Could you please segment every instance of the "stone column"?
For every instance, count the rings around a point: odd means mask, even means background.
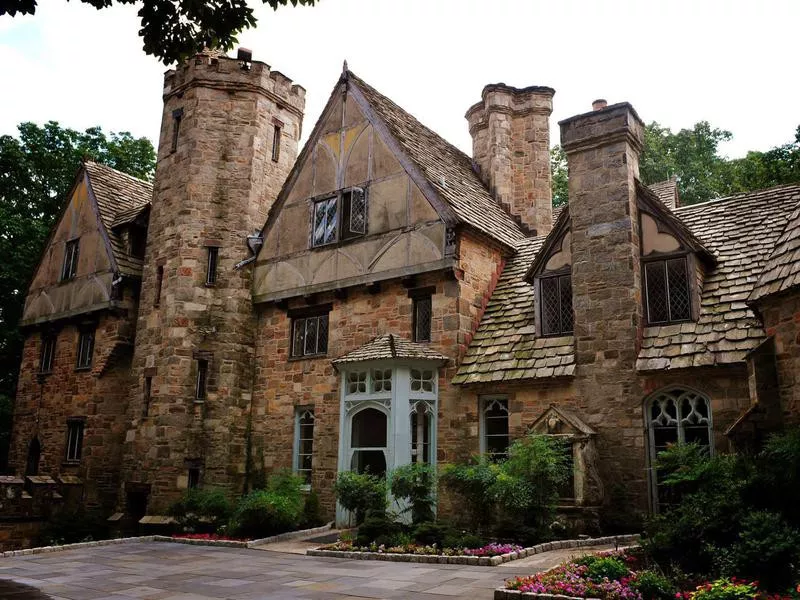
[[[611,502],[622,493],[627,504],[646,509],[647,496],[642,408],[643,397],[635,368],[643,319],[639,231],[635,182],[643,139],[643,123],[629,103],[622,103],[595,110],[560,122],[562,145],[567,155],[569,170],[569,211],[571,222],[572,280],[575,321],[576,384],[586,422],[598,431],[599,466]]]

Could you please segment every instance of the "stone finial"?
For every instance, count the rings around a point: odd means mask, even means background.
[[[342,71],[344,75],[345,74],[348,72],[348,64],[346,58],[343,62],[343,67]]]

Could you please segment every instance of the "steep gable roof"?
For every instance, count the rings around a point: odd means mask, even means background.
[[[755,302],[769,295],[786,291],[800,285],[800,186],[784,186],[772,190],[772,194],[786,194],[795,199],[797,206],[787,223],[766,263],[762,272],[748,299],[749,302]]]
[[[673,175],[670,179],[663,181],[654,183],[647,186],[658,198],[661,202],[671,210],[678,208],[679,200],[677,182],[677,176]]]
[[[88,177],[91,194],[95,201],[110,245],[113,256],[120,273],[131,276],[141,276],[142,260],[130,255],[122,239],[114,229],[115,225],[119,225],[117,217],[129,218],[132,212],[138,216],[151,201],[153,190],[152,183],[141,180],[105,165],[86,160],[82,166]]]
[[[421,123],[414,117],[348,70],[343,77],[354,84],[372,110],[373,115],[379,118],[407,156],[419,169],[441,199],[445,201],[459,221],[511,248],[524,236],[519,226],[509,214],[503,210],[490,194],[472,167],[471,158]]]

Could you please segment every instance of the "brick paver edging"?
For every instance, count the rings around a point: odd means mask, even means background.
[[[51,546],[31,548],[19,550],[7,551],[0,554],[0,557],[7,558],[5,557],[23,556],[76,549],[136,542],[153,542],[156,536],[142,536],[138,537],[121,538],[84,542]]]
[[[307,550],[306,554],[311,556],[383,561],[444,564],[457,564],[479,566],[497,566],[503,563],[523,558],[552,550],[611,544],[626,545],[640,540],[640,534],[613,536],[572,540],[565,540],[543,543],[514,552],[490,557],[483,557],[460,555],[456,556],[401,554],[372,552],[317,550]],[[513,597],[518,600],[519,596]]]

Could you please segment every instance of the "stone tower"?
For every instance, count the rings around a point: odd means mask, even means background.
[[[302,124],[306,90],[263,63],[251,61],[248,51],[239,51],[244,60],[229,58],[214,52],[200,53],[165,75],[163,113],[143,275],[133,365],[134,385],[131,398],[125,452],[122,499],[133,512],[160,510],[187,488],[201,483],[240,492],[245,480],[247,432],[250,411],[255,322],[251,302],[250,269],[233,267],[251,255],[246,236],[258,231],[295,161]]]
[[[548,235],[552,227],[552,198],[551,183],[549,117],[552,112],[552,99],[555,92],[551,87],[533,86],[520,89],[500,83],[484,86],[482,100],[471,107],[466,114],[473,143],[473,159],[480,172],[480,176],[498,202],[532,234],[540,236]]]

